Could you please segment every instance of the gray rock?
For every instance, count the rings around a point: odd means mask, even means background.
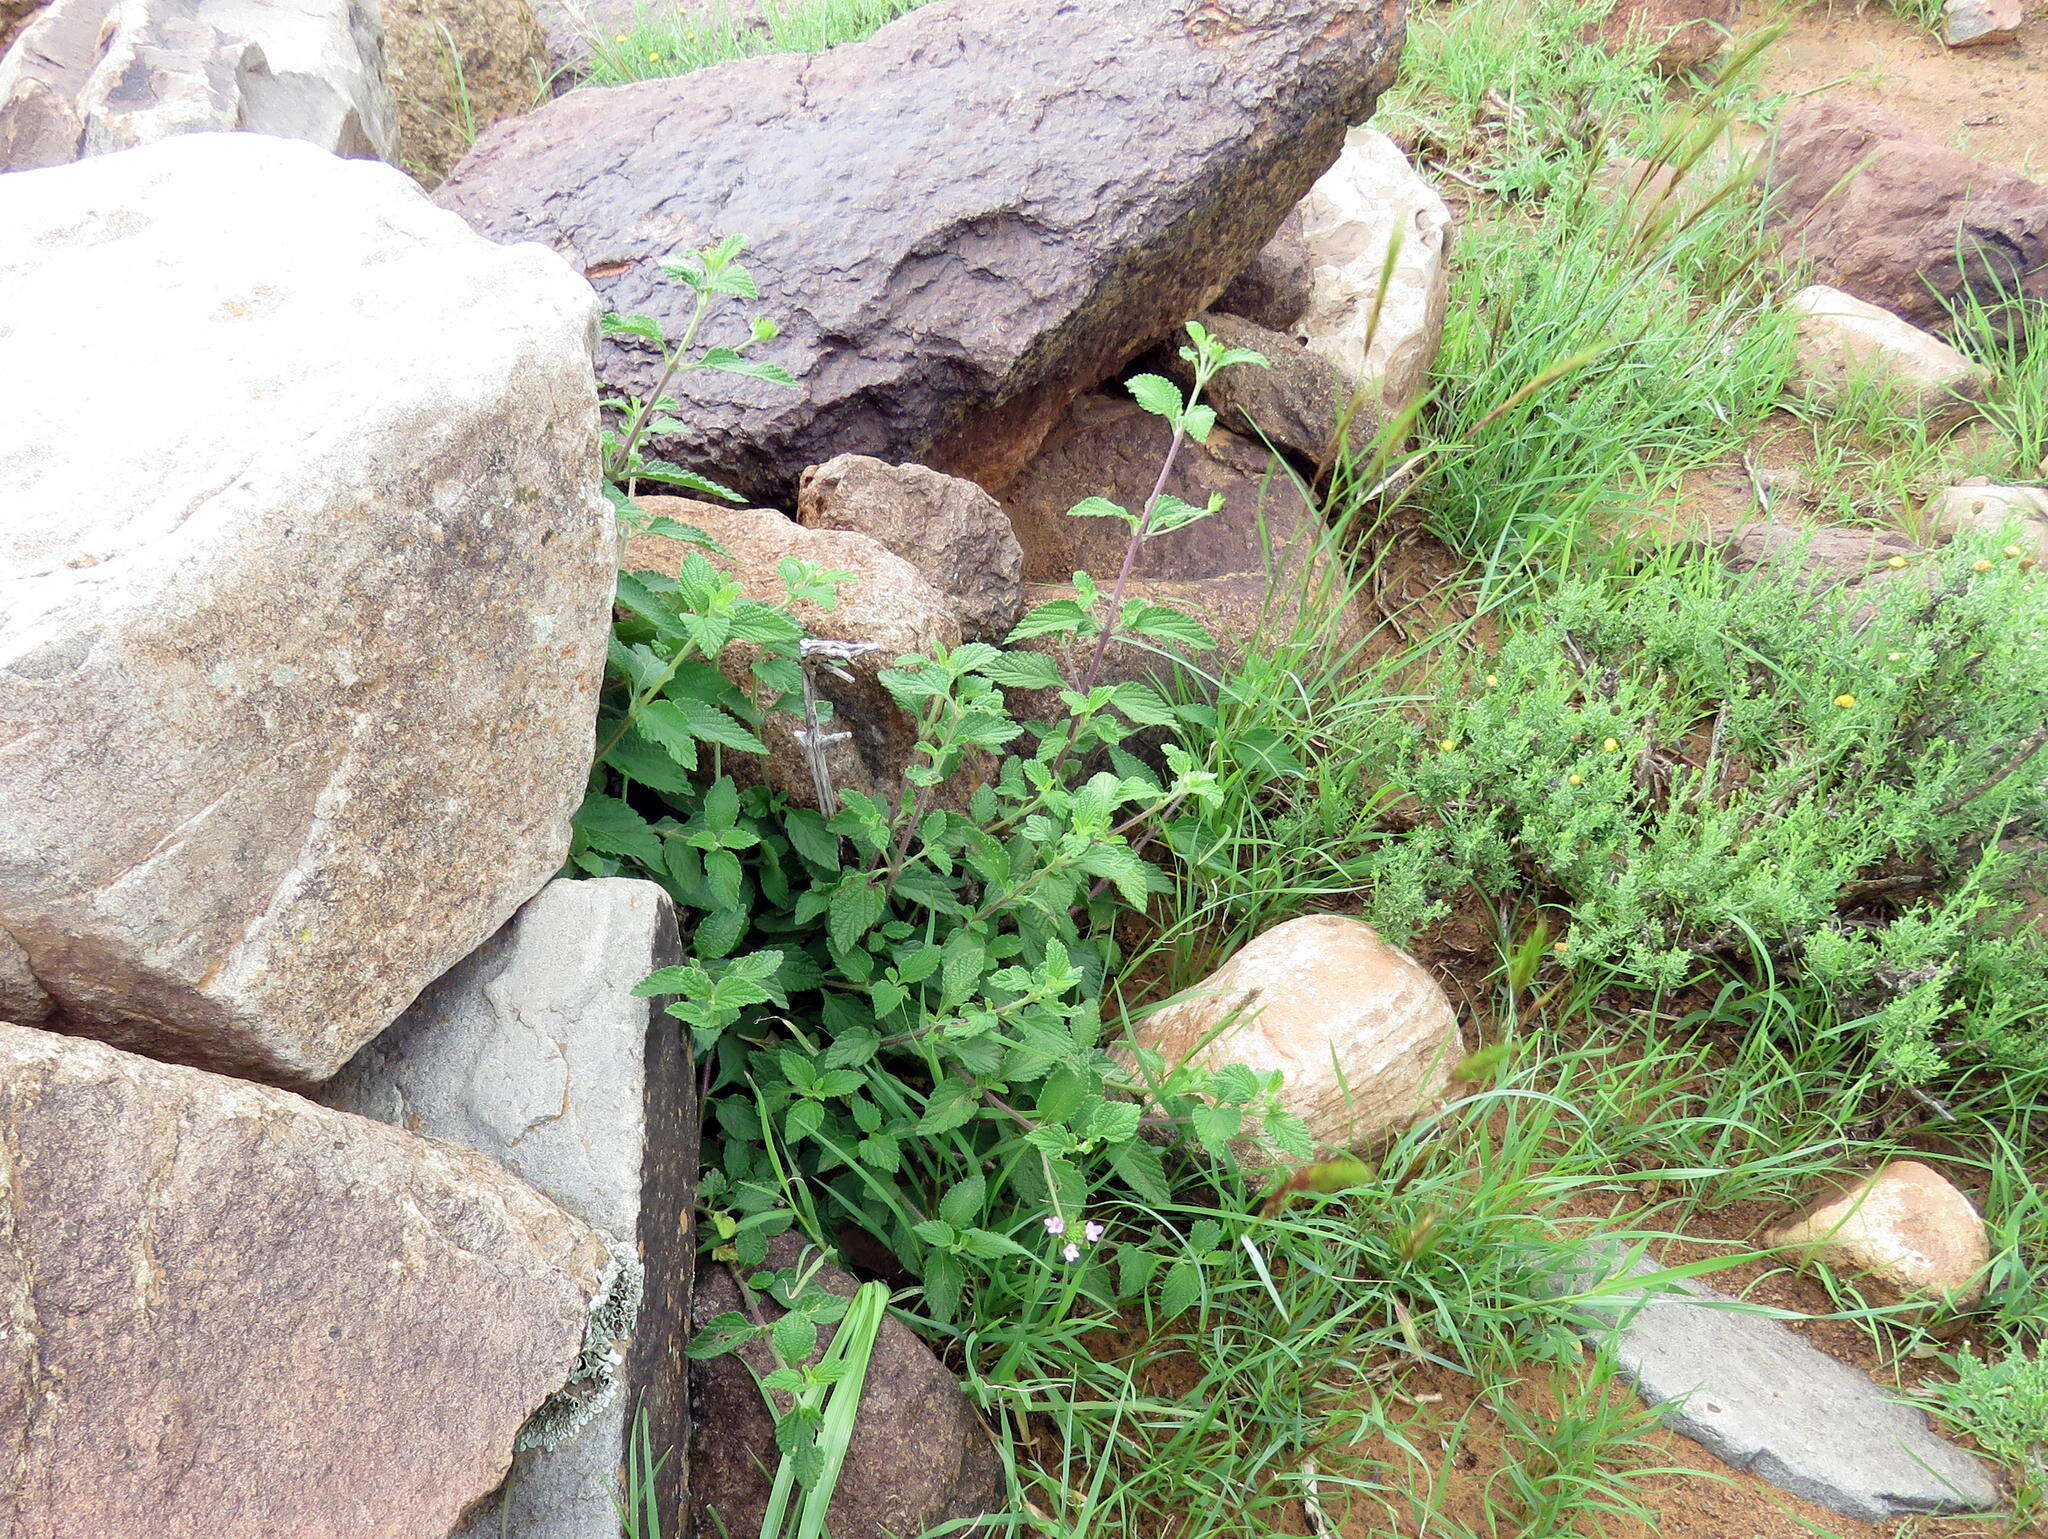
[[[51,166],[195,132],[243,130],[309,142],[338,155],[390,159],[396,135],[396,106],[385,76],[383,24],[376,0],[51,0],[0,65],[0,170]]]
[[[9,1324],[0,1341],[0,1440],[10,1452],[0,1495],[0,1531],[15,1539],[416,1539],[445,1535],[503,1476],[522,1425],[569,1378],[590,1345],[587,1329],[616,1269],[595,1231],[475,1153],[321,1107],[292,1093],[138,1057],[84,1039],[0,1024],[0,1125],[7,1129],[0,1278]]]
[[[1397,63],[1401,10],[1349,0],[1263,0],[1223,7],[1172,0],[1019,0],[1007,5],[939,4],[915,10],[866,41],[814,56],[768,55],[669,80],[574,93],[487,132],[436,195],[494,240],[545,242],[587,275],[612,309],[654,315],[679,334],[692,300],[657,264],[671,250],[738,233],[780,338],[756,355],[789,368],[798,390],[705,370],[679,378],[682,431],[652,439],[653,451],[718,477],[756,501],[788,506],[802,469],[849,451],[965,475],[998,493],[1068,402],[1210,302],[1251,259],[1336,156],[1346,129],[1366,116]],[[607,384],[645,394],[662,365],[644,342],[613,338],[600,356]],[[736,314],[709,341],[725,341],[745,324]]]
[[[644,1409],[653,1445],[667,1451],[667,1511],[687,1487],[688,1416],[678,1323],[687,1320],[695,1249],[688,1232],[696,1173],[695,1093],[686,1031],[632,989],[652,971],[681,959],[674,910],[663,890],[648,881],[556,880],[525,905],[500,933],[429,989],[395,1026],[364,1049],[321,1093],[327,1104],[484,1153],[605,1236],[616,1253],[638,1256],[646,1289],[621,1378],[607,1387],[588,1420],[557,1446],[530,1448],[517,1457],[505,1488],[473,1512],[457,1539],[617,1539],[616,1491],[633,1410]]]
[[[0,916],[70,1029],[153,1055],[296,1084],[324,1080],[559,870],[587,777],[615,576],[616,522],[598,492],[592,294],[552,253],[482,241],[395,170],[264,135],[207,133],[0,181],[0,378],[13,384],[0,420],[0,777]],[[121,452],[96,458],[88,486],[62,446],[86,420],[120,421]]]
[[[1982,1511],[1998,1504],[1999,1491],[1983,1464],[1933,1432],[1924,1416],[1855,1369],[1830,1357],[1775,1319],[1744,1311],[1738,1302],[1688,1279],[1650,1290],[1630,1290],[1574,1304],[1577,1330],[1592,1343],[1611,1348],[1623,1373],[1649,1405],[1667,1407],[1662,1420],[1735,1468],[1748,1470],[1786,1491],[1852,1518],[1878,1523],[1905,1515]],[[1557,1294],[1579,1291],[1610,1275],[1611,1263],[1552,1279]],[[1625,1275],[1644,1275],[1660,1269],[1653,1262],[1637,1260]]]
[[[964,640],[1001,641],[1015,622],[1023,600],[1021,547],[1000,504],[977,484],[914,464],[894,465],[865,456],[843,455],[803,473],[799,496],[799,521],[807,527],[850,530],[867,535],[914,566],[936,588],[953,600]]]

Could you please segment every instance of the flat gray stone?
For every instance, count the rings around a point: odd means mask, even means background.
[[[2000,1492],[1983,1463],[1934,1433],[1923,1414],[1855,1369],[1825,1354],[1778,1320],[1747,1311],[1735,1300],[1689,1280],[1579,1302],[1575,1327],[1592,1344],[1610,1346],[1623,1373],[1650,1406],[1665,1406],[1664,1424],[1700,1443],[1732,1467],[1751,1471],[1787,1492],[1847,1516],[1875,1523],[1905,1515],[1974,1512],[1997,1506]],[[1600,1279],[1592,1269],[1552,1279],[1559,1295],[1593,1286]],[[1631,1276],[1660,1270],[1655,1263],[1639,1260],[1628,1269]]]
[[[369,1045],[321,1092],[328,1104],[484,1153],[596,1229],[619,1251],[638,1252],[647,1282],[619,1382],[565,1441],[521,1451],[503,1488],[477,1508],[453,1539],[618,1539],[615,1502],[633,1410],[646,1409],[655,1447],[670,1450],[664,1475],[674,1481],[664,1510],[677,1511],[688,1467],[687,1391],[681,1350],[687,1338],[694,1243],[688,1229],[696,1176],[694,1089],[685,1029],[631,991],[651,971],[679,960],[676,918],[668,897],[653,882],[555,880],[527,903],[499,933],[430,988],[394,1027]]]

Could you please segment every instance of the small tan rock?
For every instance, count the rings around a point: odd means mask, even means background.
[[[834,788],[894,800],[916,745],[916,728],[877,677],[902,657],[960,645],[960,626],[950,601],[904,560],[864,534],[838,529],[807,529],[774,510],[724,508],[677,497],[642,497],[643,510],[705,531],[730,553],[730,560],[705,552],[716,566],[733,574],[749,599],[781,604],[787,592],[777,564],[790,556],[853,575],[839,587],[837,605],[829,610],[809,599],[796,600],[791,611],[809,636],[830,641],[877,643],[877,649],[841,665],[851,680],[816,669],[817,686],[834,708],[825,730],[852,734],[826,750]],[[776,712],[764,722],[761,736],[771,753],[758,767],[763,779],[806,805],[818,805],[810,772],[795,737],[803,725],[791,713]],[[630,539],[621,555],[622,570],[673,574],[695,548],[654,534]],[[755,649],[742,642],[726,649],[723,666],[729,678],[767,704],[763,687],[751,672]],[[756,767],[743,756],[728,756],[728,767],[743,777]]]
[[[1283,922],[1257,937],[1183,998],[1145,1017],[1136,1028],[1139,1044],[1160,1051],[1171,1064],[1193,1061],[1212,1067],[1241,1062],[1259,1073],[1284,1072],[1283,1107],[1304,1119],[1319,1145],[1351,1148],[1395,1129],[1438,1106],[1466,1050],[1455,1012],[1441,987],[1419,963],[1357,919],[1334,915],[1310,915]]]
[[[1951,426],[1975,412],[1993,380],[1990,373],[1935,336],[1914,327],[1884,309],[1836,289],[1814,284],[1795,295],[1789,303],[1799,318],[1796,351],[1800,376],[1795,386],[1807,399],[1826,404],[1839,400],[1850,386],[1865,380],[1888,380],[1903,393],[1913,411],[1928,418],[1935,427]]]
[[[1854,1187],[1770,1234],[1773,1246],[1802,1251],[1807,1258],[1835,1271],[1858,1274],[1869,1286],[1895,1300],[1935,1296],[1961,1308],[1978,1300],[1985,1288],[1983,1274],[1991,1258],[1985,1224],[1967,1197],[1935,1170],[1914,1160],[1893,1161]]]
[[[2013,42],[2024,19],[2021,0],[1946,0],[1942,36],[1944,43],[1951,48]]]
[[[871,538],[906,561],[954,603],[964,639],[1000,642],[1016,621],[1022,601],[1022,550],[1001,505],[977,484],[915,464],[894,465],[869,456],[845,454],[803,472],[797,517],[806,528],[849,530]]]
[[[1947,534],[2012,532],[2036,560],[2048,560],[2048,487],[1995,485],[1980,481],[1952,487],[1936,495],[1927,508],[1928,523],[1934,529]]]
[[[1447,305],[1452,217],[1442,197],[1412,166],[1398,144],[1376,128],[1352,128],[1336,163],[1319,179],[1301,205],[1303,232],[1312,260],[1310,305],[1293,330],[1300,340],[1335,366],[1352,387],[1371,389],[1388,411],[1397,411],[1421,392],[1440,345]]]
[[[135,1056],[89,1040],[0,1024],[0,1126],[6,1127],[0,1279],[9,1324],[0,1339],[0,1437],[10,1453],[0,1492],[0,1530],[13,1539],[422,1539],[443,1535],[504,1476],[521,1426],[576,1366],[612,1262],[597,1233],[480,1155],[320,1106],[290,1093]]]

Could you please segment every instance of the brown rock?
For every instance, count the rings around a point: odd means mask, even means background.
[[[1376,392],[1353,389],[1337,366],[1294,336],[1273,331],[1234,315],[1212,312],[1199,319],[1226,346],[1259,352],[1271,366],[1239,365],[1223,370],[1212,379],[1205,396],[1226,428],[1256,443],[1262,440],[1321,467],[1346,440],[1362,452],[1370,447],[1379,427]],[[1192,382],[1192,370],[1176,348],[1167,348],[1162,369],[1186,389]]]
[[[397,105],[397,140],[393,160],[429,187],[437,183],[484,129],[501,120],[530,110],[545,97],[551,68],[543,34],[528,0],[382,0],[388,77]]]
[[[1737,530],[1723,553],[1728,566],[1737,573],[1760,572],[1775,576],[1793,575],[1801,591],[1819,595],[1839,588],[1866,601],[1857,611],[1859,619],[1870,615],[1870,601],[1888,584],[1901,579],[1924,583],[1931,579],[1921,546],[1896,531],[1829,525],[1806,525],[1777,521],[1752,522]]]
[[[522,1423],[571,1373],[611,1264],[592,1230],[478,1156],[260,1086],[146,1060],[88,1041],[0,1025],[0,1125],[7,1127],[7,1219],[0,1274],[12,1321],[0,1354],[0,1432],[12,1454],[0,1505],[0,1529],[15,1539],[72,1539],[81,1534],[177,1539],[412,1539],[445,1534],[504,1474]]]
[[[866,535],[839,529],[807,529],[774,510],[724,508],[679,498],[642,497],[639,504],[646,512],[703,530],[721,544],[730,556],[705,555],[735,577],[748,597],[762,602],[785,603],[787,594],[777,564],[792,556],[853,575],[839,587],[837,606],[827,609],[810,599],[799,599],[790,608],[807,635],[827,641],[879,644],[869,653],[839,665],[850,679],[818,667],[813,676],[833,711],[825,730],[851,734],[826,750],[834,788],[894,800],[917,743],[915,725],[883,687],[878,675],[903,657],[961,644],[952,604],[909,563]],[[771,753],[757,768],[766,781],[805,805],[818,805],[809,768],[796,738],[803,723],[790,713],[776,712],[765,721],[760,733]],[[694,547],[646,534],[629,541],[621,555],[622,570],[673,574]],[[739,642],[727,649],[722,666],[729,677],[764,705],[772,698],[751,672],[755,649]],[[728,764],[738,776],[756,772],[756,764],[740,756],[730,756]]]
[[[1807,1259],[1834,1270],[1858,1275],[1870,1290],[1893,1301],[1933,1297],[1964,1308],[1982,1296],[1991,1251],[1984,1223],[1969,1199],[1934,1169],[1913,1160],[1893,1161],[1833,1199],[1820,1204],[1770,1235],[1771,1245],[1800,1251]]]
[[[1951,48],[2013,42],[2024,20],[2022,0],[1946,0],[1942,36],[1944,43]]]
[[[1303,218],[1299,206],[1289,212],[1275,235],[1229,285],[1213,306],[1217,311],[1233,315],[1273,332],[1288,332],[1308,309],[1312,293],[1311,255],[1303,231]]]
[[[878,1335],[847,1460],[827,1516],[833,1539],[904,1539],[945,1523],[967,1522],[1005,1510],[1005,1490],[992,1445],[952,1374],[906,1326],[889,1316]],[[746,1535],[758,1532],[777,1460],[774,1427],[754,1377],[777,1366],[765,1342],[756,1341],[737,1353],[694,1364],[698,1436],[692,1463],[698,1533]],[[700,1329],[719,1314],[742,1309],[739,1289],[727,1268],[717,1266],[700,1279],[693,1314]],[[770,1242],[767,1271],[806,1265],[803,1240],[787,1235]],[[815,1280],[831,1292],[851,1297],[856,1279],[826,1263]],[[763,1318],[772,1322],[784,1313],[769,1296],[756,1295]]]
[[[1836,289],[1814,284],[1793,296],[1789,306],[1798,317],[1795,350],[1798,374],[1793,387],[1808,400],[1831,405],[1858,387],[1881,386],[1896,393],[1901,409],[1927,419],[1932,429],[1951,427],[1975,413],[1994,380],[1991,373],[1933,335],[1906,323],[1891,312]]]
[[[1152,491],[1172,437],[1166,423],[1131,401],[1093,394],[1077,400],[1047,437],[1042,451],[1002,499],[1023,547],[1025,577],[1032,582],[1063,582],[1085,569],[1106,587],[1122,562],[1130,530],[1119,518],[1070,516],[1068,509],[1090,497],[1106,497],[1138,514]],[[1226,501],[1219,513],[1144,542],[1131,573],[1137,577],[1180,581],[1264,570],[1276,562],[1285,566],[1289,547],[1316,529],[1316,515],[1289,472],[1265,448],[1218,428],[1206,444],[1186,443],[1166,490],[1199,507],[1220,492]]]
[[[37,980],[24,950],[11,934],[0,928],[0,1019],[20,1024],[40,1024],[55,1012],[55,1004]]]
[[[1766,177],[1771,193],[1771,218],[1790,258],[1811,260],[1817,280],[1880,306],[1920,327],[1940,327],[1948,321],[1948,305],[1967,293],[1994,308],[2048,261],[2048,188],[1974,158],[1913,130],[1901,119],[1879,108],[1824,98],[1790,112],[1781,124]]]
[[[850,530],[867,536],[905,560],[953,602],[965,640],[1000,641],[1014,624],[1022,601],[1022,551],[1002,506],[977,484],[914,464],[894,465],[866,456],[844,455],[805,471],[800,486],[798,519],[808,528]]]
[[[1323,914],[1291,919],[1264,932],[1184,996],[1143,1018],[1136,1027],[1137,1042],[1160,1051],[1172,1066],[1191,1060],[1213,1067],[1239,1062],[1260,1073],[1285,1073],[1280,1105],[1305,1121],[1318,1144],[1333,1148],[1356,1147],[1403,1125],[1440,1104],[1466,1051],[1455,1012],[1441,987],[1420,964],[1353,917]]]
[[[650,451],[715,475],[761,501],[787,501],[802,470],[846,451],[923,462],[1000,490],[1066,404],[1210,302],[1272,236],[1388,82],[1399,50],[1400,8],[1354,0],[1273,0],[1228,8],[1176,0],[1016,0],[1014,4],[921,7],[865,41],[815,56],[765,55],[680,78],[570,95],[488,132],[440,189],[439,200],[499,241],[540,241],[567,255],[613,309],[652,314],[680,333],[692,295],[660,273],[658,257],[736,232],[781,336],[758,355],[786,366],[801,384],[794,391],[707,370],[685,374],[676,386],[687,430],[652,440]],[[607,385],[645,394],[662,364],[644,344],[612,339],[599,366]]]
[[[1699,67],[1718,55],[1727,43],[1738,16],[1740,0],[1619,0],[1593,30],[1599,41],[1611,51],[1645,41],[1658,44],[1650,65],[1658,74],[1668,76]]]

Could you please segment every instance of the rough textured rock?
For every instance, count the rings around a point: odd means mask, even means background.
[[[1437,1107],[1466,1051],[1455,1012],[1442,989],[1422,966],[1359,920],[1339,915],[1310,915],[1284,922],[1262,933],[1180,1000],[1146,1016],[1136,1026],[1136,1040],[1163,1053],[1169,1062],[1242,1063],[1261,1073],[1284,1071],[1283,1107],[1304,1119],[1320,1145],[1356,1147]]]
[[[830,641],[875,643],[877,649],[843,664],[844,678],[821,666],[813,671],[820,693],[833,708],[825,729],[851,735],[826,749],[833,786],[894,799],[917,742],[914,724],[889,695],[877,676],[904,656],[960,645],[960,628],[951,602],[909,563],[866,535],[838,529],[808,529],[770,509],[735,510],[678,498],[641,497],[642,509],[709,533],[731,557],[709,559],[735,577],[748,597],[767,602],[785,602],[787,592],[777,564],[791,555],[853,576],[840,586],[837,606],[827,610],[809,598],[795,601],[791,611],[809,636]],[[737,776],[756,772],[803,804],[818,805],[811,775],[795,737],[802,723],[789,713],[776,713],[763,724],[762,739],[771,752],[764,762],[735,755],[728,763]],[[629,541],[620,561],[623,570],[672,573],[695,547],[650,534]],[[752,677],[753,648],[741,642],[726,649],[723,666],[736,684],[759,695],[763,687]]]
[[[388,75],[396,106],[396,142],[390,159],[429,185],[439,181],[480,131],[505,118],[529,111],[545,96],[551,68],[543,34],[528,0],[382,0]]]
[[[1947,300],[1958,300],[1966,289],[1993,308],[2048,262],[2048,188],[1914,132],[1902,120],[1879,108],[1825,97],[1789,112],[1780,127],[1767,173],[1772,218],[1789,256],[1811,260],[1817,280],[1877,305],[1921,327],[1941,327],[1948,321]]]
[[[2010,533],[2037,561],[2048,560],[2048,487],[1993,485],[1980,477],[1944,491],[1931,500],[1927,510],[1928,524],[1935,530],[1953,535],[1976,533],[1995,535]]]
[[[551,253],[481,241],[391,169],[252,134],[200,134],[68,167],[0,179],[0,377],[35,381],[0,419],[0,719],[1,928],[12,933],[70,1028],[162,1056],[283,1080],[324,1079],[554,874],[585,785],[614,574],[615,521],[597,492],[592,295]],[[74,457],[51,452],[87,420],[121,421],[121,453],[97,458],[85,488]],[[78,339],[82,292],[102,336],[120,338],[120,369]]]
[[[1353,386],[1334,364],[1291,335],[1272,331],[1235,315],[1212,312],[1200,317],[1202,324],[1229,347],[1254,350],[1269,360],[1270,367],[1237,364],[1214,375],[1204,396],[1226,428],[1255,443],[1263,441],[1290,452],[1317,467],[1327,464],[1347,441],[1362,452],[1370,448],[1381,423],[1377,393]],[[1163,350],[1159,368],[1187,389],[1192,382],[1192,369],[1175,346]]]
[[[1870,1176],[1771,1233],[1770,1244],[1798,1252],[1826,1269],[1855,1275],[1875,1296],[1892,1300],[1935,1298],[1963,1308],[1982,1297],[1991,1250],[1984,1222],[1968,1198],[1937,1171],[1915,1160],[1892,1161]]]
[[[1816,285],[1801,290],[1789,301],[1797,319],[1795,390],[1810,400],[1829,404],[1859,385],[1882,383],[1899,393],[1902,406],[1939,429],[1973,414],[1993,382],[1990,373],[1938,338],[1911,325],[1877,305],[1832,288]]]
[[[25,953],[17,942],[4,930],[0,930],[0,1019],[17,1024],[36,1025],[46,1020],[55,1010],[54,1003],[36,980]]]
[[[965,640],[1001,641],[1016,620],[1023,598],[1021,549],[1002,506],[977,484],[914,464],[894,465],[865,456],[843,455],[803,473],[797,515],[805,527],[849,530],[868,536],[908,562],[953,602]]]
[[[1727,44],[1739,13],[1739,0],[1619,0],[1593,30],[1601,43],[1611,50],[1646,42],[1658,45],[1650,63],[1655,72],[1668,76],[1695,69],[1713,59]]]
[[[1951,48],[2013,42],[2024,19],[2022,0],[1945,0],[1942,34],[1943,42]]]
[[[1311,257],[1303,232],[1303,218],[1299,205],[1286,216],[1279,229],[1216,301],[1215,309],[1242,318],[1273,332],[1289,332],[1306,311],[1312,298]]]
[[[1389,411],[1400,409],[1422,389],[1440,343],[1448,297],[1451,214],[1436,190],[1415,171],[1398,145],[1384,133],[1368,127],[1350,130],[1336,164],[1320,178],[1301,205],[1304,237],[1311,256],[1311,301],[1294,328],[1296,335],[1358,388],[1373,390]]]
[[[410,1539],[443,1534],[502,1477],[523,1422],[572,1372],[612,1269],[604,1244],[590,1228],[478,1156],[269,1089],[26,1028],[0,1025],[0,1125],[7,1127],[6,1226],[0,1266],[12,1319],[0,1357],[0,1434],[14,1454],[0,1502],[0,1529],[16,1539],[70,1539],[83,1533],[181,1539]]]
[[[520,1453],[505,1488],[475,1511],[457,1539],[619,1539],[615,1499],[632,1416],[642,1410],[653,1447],[668,1450],[663,1509],[672,1511],[688,1485],[687,1376],[683,1360],[695,1248],[689,1233],[696,1174],[695,1092],[686,1032],[633,990],[650,972],[681,960],[675,913],[665,893],[649,881],[555,880],[524,906],[500,933],[429,989],[417,1004],[322,1090],[327,1104],[485,1154],[600,1233],[616,1255],[637,1257],[646,1289],[620,1374],[591,1391],[595,1412],[568,1441]]]
[[[1102,496],[1138,513],[1152,490],[1172,438],[1166,423],[1127,399],[1090,394],[1078,400],[1046,437],[1043,451],[1002,498],[1023,549],[1025,578],[1033,582],[1066,582],[1076,570],[1086,570],[1106,584],[1121,565],[1130,530],[1120,519],[1069,516],[1069,509],[1088,497]],[[1262,446],[1218,429],[1206,445],[1186,443],[1166,490],[1199,507],[1220,492],[1226,501],[1218,514],[1144,542],[1132,576],[1177,581],[1250,572],[1288,564],[1287,550],[1313,533],[1317,516],[1286,469]]]
[[[1887,1393],[1862,1373],[1828,1356],[1777,1320],[1742,1312],[1732,1299],[1687,1279],[1663,1287],[1614,1293],[1573,1305],[1583,1335],[1612,1344],[1619,1367],[1649,1405],[1666,1407],[1664,1424],[1702,1444],[1727,1463],[1846,1516],[1877,1523],[1908,1514],[1979,1511],[1997,1504],[1998,1490],[1982,1464],[1933,1432],[1921,1412]],[[1553,1279],[1559,1294],[1580,1291],[1620,1271],[1611,1265]],[[1640,1260],[1627,1270],[1638,1276],[1658,1269]]]
[[[970,1521],[1006,1509],[1005,1490],[992,1445],[951,1373],[902,1322],[889,1317],[877,1339],[845,1468],[826,1520],[834,1539],[905,1539],[946,1523]],[[698,1533],[744,1535],[758,1533],[777,1456],[772,1424],[754,1376],[776,1366],[765,1344],[756,1342],[739,1353],[694,1364],[699,1409],[694,1494]],[[742,1309],[738,1287],[724,1267],[709,1268],[697,1293],[696,1316],[700,1328],[721,1313]],[[796,1236],[771,1241],[766,1271],[803,1264],[806,1248]],[[831,1291],[851,1297],[856,1279],[827,1264],[816,1280]],[[778,1319],[783,1311],[766,1295],[756,1295],[764,1320]]]
[[[383,29],[377,0],[51,0],[0,65],[0,171],[51,166],[195,132],[242,130],[305,141],[344,157],[389,158],[395,142],[395,109],[385,74]]]
[[[917,9],[864,42],[814,56],[768,55],[669,80],[570,95],[488,132],[437,195],[493,239],[549,243],[589,276],[612,309],[654,314],[679,333],[691,296],[656,265],[670,250],[738,232],[780,338],[757,355],[788,367],[798,390],[701,370],[679,381],[686,432],[654,439],[655,452],[714,474],[759,501],[787,503],[802,469],[847,451],[929,464],[998,491],[1064,405],[1207,304],[1247,264],[1335,157],[1347,126],[1366,117],[1398,60],[1401,9],[1375,0],[1266,0],[1226,9],[1178,0],[1021,0],[1009,5],[943,4]],[[608,341],[600,365],[607,383],[643,394],[662,366],[643,343]]]

